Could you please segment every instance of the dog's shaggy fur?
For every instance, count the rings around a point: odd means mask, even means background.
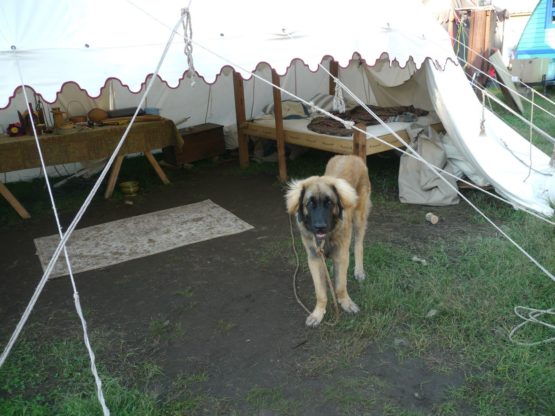
[[[354,248],[355,266],[354,275],[357,280],[363,280],[366,276],[363,265],[363,245],[368,215],[371,208],[371,186],[366,166],[360,157],[352,155],[346,156],[335,156],[329,160],[324,175],[291,182],[286,193],[286,203],[288,214],[296,216],[296,220],[307,254],[309,267],[314,283],[316,298],[316,306],[305,322],[307,326],[319,326],[326,311],[327,298],[325,266],[319,255],[319,248],[323,247],[324,255],[332,259],[335,281],[335,291],[338,301],[344,310],[351,313],[359,312],[359,308],[351,299],[347,291],[347,271],[349,263],[349,251],[354,225]]]

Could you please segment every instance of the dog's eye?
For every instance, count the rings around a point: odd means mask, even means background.
[[[311,207],[312,208],[316,207],[316,202],[314,198],[310,198],[307,203],[307,207]]]
[[[324,207],[326,207],[327,208],[331,206],[332,202],[330,198],[326,197],[323,202]]]

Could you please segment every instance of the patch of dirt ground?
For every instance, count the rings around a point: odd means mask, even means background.
[[[378,346],[369,341],[344,345],[333,328],[309,329],[304,326],[305,313],[296,302],[292,289],[293,255],[289,245],[289,222],[284,210],[283,191],[274,173],[242,174],[233,166],[224,163],[218,166],[197,168],[182,181],[158,187],[136,197],[133,206],[117,201],[95,200],[78,227],[83,227],[209,199],[253,226],[252,230],[183,247],[148,257],[75,275],[81,299],[91,332],[113,334],[136,359],[143,358],[161,366],[164,376],[150,388],[163,397],[176,377],[203,373],[203,381],[195,385],[196,393],[226,402],[227,409],[233,409],[240,414],[279,414],[334,415],[346,412],[353,414],[382,414],[384,403],[388,402],[405,411],[418,411],[428,414],[444,400],[447,390],[464,382],[462,372],[436,372],[425,360],[415,358],[401,359],[392,341]],[[47,217],[0,228],[0,340],[3,347],[27,304],[42,273],[32,239],[56,233],[52,219]],[[419,241],[434,239],[450,232],[468,232],[469,209],[462,205],[434,210],[446,219],[433,227],[422,220],[429,207],[412,207],[412,219],[400,218],[398,212],[387,212],[377,203],[369,221],[367,240],[412,246]],[[62,277],[48,282],[28,322],[57,322],[58,326],[77,325],[69,279]],[[314,295],[309,274],[301,273],[299,277],[299,294],[311,307]],[[352,401],[341,407],[344,399],[337,392],[350,390]],[[62,220],[67,225],[74,216],[64,215]],[[97,360],[110,360],[109,356],[101,354]]]

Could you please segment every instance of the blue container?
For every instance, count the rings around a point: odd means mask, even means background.
[[[160,115],[160,110],[159,108],[149,107],[145,107],[144,112],[148,115]]]

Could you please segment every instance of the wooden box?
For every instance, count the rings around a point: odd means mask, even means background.
[[[211,123],[207,123],[181,129],[178,130],[183,139],[184,143],[181,150],[174,146],[165,147],[163,150],[166,162],[179,166],[196,161],[221,155],[225,150],[223,126]]]

